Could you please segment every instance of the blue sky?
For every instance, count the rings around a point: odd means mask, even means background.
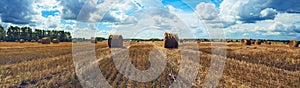
[[[88,37],[99,36],[106,37],[111,34],[121,34],[128,38],[132,37],[141,38],[162,38],[164,32],[172,32],[177,33],[184,38],[240,38],[269,39],[289,40],[294,39],[300,40],[300,13],[299,0],[215,0],[112,0],[114,4],[106,2],[110,0],[94,0],[97,3],[85,3],[93,0],[34,0],[29,1],[25,0],[1,0],[0,3],[1,7],[0,8],[0,24],[5,27],[12,25],[24,26],[28,26],[35,28],[50,30],[64,30],[72,32],[73,36],[90,38]],[[138,36],[133,36],[135,34]]]

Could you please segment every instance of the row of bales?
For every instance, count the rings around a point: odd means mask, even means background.
[[[263,44],[263,43],[267,45],[271,45],[273,43],[270,41],[266,41],[262,42],[261,40],[254,40],[246,39],[242,39],[241,42],[243,45],[259,45]],[[299,47],[300,42],[295,40],[292,40],[284,44],[288,44],[289,47]]]
[[[178,43],[179,39],[177,34],[167,33],[165,33],[164,36],[164,48],[178,48]],[[110,35],[108,38],[108,44],[109,48],[122,48],[123,46],[123,36],[121,35]],[[91,41],[91,43],[95,43],[95,44],[97,43],[97,39],[96,38],[92,38]]]
[[[177,34],[168,33],[164,33],[164,48],[178,48],[179,43],[178,44],[179,40],[179,39]],[[108,38],[108,44],[109,48],[122,48],[123,46],[123,39],[122,35],[110,35]],[[241,42],[242,44],[247,45],[259,45],[263,44],[270,45],[273,43],[270,41],[254,40],[246,39],[242,39]],[[291,47],[298,47],[299,45],[299,41],[293,40],[292,40],[287,44]],[[95,38],[94,37],[91,41],[91,43],[97,43],[97,39]],[[183,42],[182,39],[180,42]]]
[[[242,39],[241,42],[243,45],[258,45],[265,44],[270,45],[273,44],[269,41],[253,40],[247,39]]]
[[[27,39],[27,41],[23,39],[16,40],[15,42],[23,43],[28,42],[30,42],[35,43],[35,42],[43,44],[51,44],[51,42],[54,44],[58,44],[60,42],[59,39],[54,38],[53,40],[52,38],[52,42],[50,38],[46,37],[45,37],[41,39],[36,40],[38,41],[34,40],[28,41]]]
[[[122,35],[110,35],[108,39],[108,44],[109,48],[122,48],[123,46],[123,39]],[[91,43],[95,43],[94,44],[98,43],[97,39],[96,38],[92,38],[91,41]]]

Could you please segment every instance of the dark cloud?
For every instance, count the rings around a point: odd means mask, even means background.
[[[86,1],[87,0],[61,0],[60,5],[63,7],[62,12],[62,18],[64,19],[68,19],[75,20],[81,9]]]
[[[107,8],[109,8],[105,5],[100,6],[100,8],[96,6],[99,5],[104,4],[105,1],[101,0],[97,0],[99,1],[94,3],[95,2],[91,2],[93,1],[87,2],[89,0],[62,0],[60,3],[61,6],[63,7],[62,12],[62,19],[71,20],[75,20],[85,22],[117,22],[120,20],[118,19],[112,15],[110,11],[107,11]],[[97,15],[100,17],[92,17],[92,15]],[[103,18],[101,17],[102,15],[103,17]],[[104,8],[101,8],[102,7]]]
[[[228,19],[231,20],[237,20],[241,21],[245,23],[254,23],[258,21],[267,20],[273,20],[278,13],[300,13],[300,1],[298,0],[251,0],[247,1],[239,0],[238,1],[234,0],[224,0],[221,5],[220,9],[221,13],[219,14],[223,15],[224,13],[224,18],[232,17]]]
[[[113,16],[109,13],[108,13],[104,15],[103,19],[101,19],[101,22],[119,22],[121,20]]]
[[[295,32],[300,33],[300,29],[294,29]]]
[[[300,0],[272,0],[272,2],[267,6],[275,9],[278,11],[292,13],[300,13]]]
[[[32,5],[34,1],[32,0],[1,0],[0,3],[0,10],[1,18],[2,22],[16,24],[26,24],[33,23],[33,16],[37,14],[33,9],[33,7]]]

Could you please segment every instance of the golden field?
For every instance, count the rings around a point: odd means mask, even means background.
[[[75,69],[72,56],[72,43],[64,43],[45,45],[34,43],[16,43],[0,42],[0,87],[49,87],[63,87],[67,88],[72,87],[82,87],[75,73]],[[226,57],[224,68],[221,79],[219,81],[217,87],[285,87],[300,88],[300,48],[292,48],[287,45],[281,44],[263,45],[254,45],[248,46],[237,43],[226,43],[226,55],[216,56],[217,57]],[[120,73],[119,73],[114,64],[111,55],[111,51],[108,47],[106,42],[100,42],[95,45],[96,56],[99,61],[99,67],[107,81],[113,87],[122,87],[120,88],[131,87],[145,88],[161,87],[165,88],[170,86],[176,79],[174,76],[178,75],[179,67],[181,59],[180,52],[184,50],[176,49],[167,49],[163,48],[163,42],[158,41],[154,42],[136,42],[134,43],[124,42],[124,46],[129,49],[129,57],[131,62],[138,70],[147,70],[151,65],[148,59],[150,51],[155,47],[163,51],[166,55],[167,66],[161,75],[155,80],[148,82],[136,82],[125,77]],[[198,47],[192,47],[184,51],[190,51],[188,52],[200,51],[200,62],[198,66],[199,70],[196,80],[192,85],[196,88],[203,87],[204,85],[204,81],[209,71],[211,65],[212,47],[210,42],[203,42],[198,43]],[[88,41],[82,44],[90,44]],[[182,43],[188,45],[189,42]],[[130,63],[124,63],[125,66]]]

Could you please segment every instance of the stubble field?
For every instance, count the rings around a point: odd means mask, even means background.
[[[72,56],[72,43],[64,43],[45,45],[34,43],[26,43],[22,44],[18,43],[14,43],[0,42],[0,87],[78,87],[82,87],[76,75]],[[217,87],[287,87],[300,88],[300,48],[291,48],[284,44],[262,45],[254,45],[250,46],[242,45],[239,43],[226,43],[226,55],[214,56],[224,58],[226,57],[223,71]],[[106,42],[100,42],[95,45],[96,56],[99,61],[99,68],[109,84],[113,87],[139,87],[137,88],[169,87],[176,80],[182,59],[181,56],[181,52],[195,52],[199,51],[199,57],[200,63],[195,68],[199,68],[198,74],[195,81],[192,85],[196,88],[205,86],[205,78],[207,78],[211,64],[213,54],[211,43],[209,42],[204,42],[198,43],[198,47],[191,47],[185,50],[177,49],[167,49],[163,48],[163,42],[155,41],[157,42],[136,42],[134,43],[124,42],[125,49],[129,51],[128,55],[130,60],[134,67],[140,70],[146,70],[152,65],[149,61],[149,55],[154,48],[159,49],[166,54],[166,61],[167,63],[165,68],[161,75],[156,79],[149,82],[138,82],[127,78],[118,71],[113,61],[111,49],[108,47]],[[122,63],[122,66],[126,67],[126,71],[132,70],[129,66],[130,63]],[[189,42],[185,42],[180,45],[189,45]],[[131,74],[139,75],[135,71]],[[90,44],[88,41],[81,44]],[[121,57],[124,54],[120,54]]]

